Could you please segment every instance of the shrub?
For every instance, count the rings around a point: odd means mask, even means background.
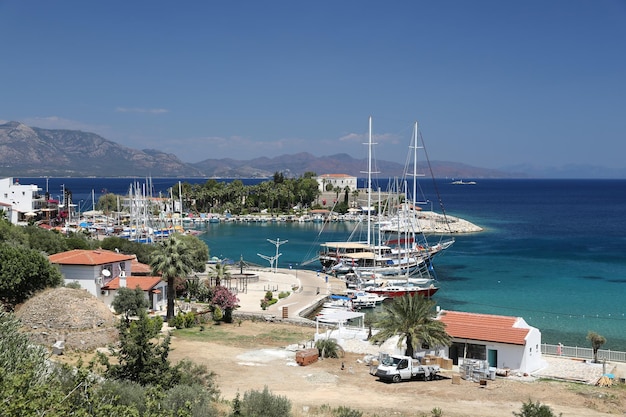
[[[522,408],[520,413],[513,412],[514,417],[556,417],[549,406],[541,404],[538,401],[534,404],[530,398],[527,402],[523,403]],[[563,414],[559,414],[560,417]]]
[[[189,328],[193,327],[196,321],[196,316],[194,312],[189,312],[184,315],[184,324],[185,328]]]
[[[65,287],[75,289],[80,289],[82,288],[80,283],[78,281],[75,281],[65,284]]]
[[[136,382],[124,380],[118,380],[106,379],[97,391],[97,395],[101,402],[109,401],[113,398],[117,405],[123,405],[136,407],[138,411],[142,414],[146,411],[146,397],[145,388]]]
[[[340,406],[332,411],[332,416],[335,417],[362,417],[363,413],[360,411],[352,409],[348,407]]]
[[[183,385],[182,384],[173,387],[167,391],[163,403],[164,409],[172,411],[172,415],[185,415],[192,417],[209,417],[217,415],[217,411],[213,408],[209,397],[205,395],[205,392],[201,386],[197,385]]]
[[[281,299],[288,297],[291,294],[287,291],[284,291],[279,293],[278,298]]]
[[[343,357],[345,353],[343,349],[334,339],[321,339],[316,342],[315,347],[318,349],[320,358],[338,358]]]
[[[183,329],[185,326],[185,319],[183,313],[179,312],[177,315],[169,319],[168,324],[170,327],[174,327],[178,329]]]
[[[272,395],[267,386],[265,386],[263,392],[253,390],[245,392],[240,404],[241,414],[247,417],[286,417],[291,416],[291,403],[287,397]]]
[[[214,322],[218,323],[222,320],[223,314],[222,310],[219,306],[215,305],[212,313],[212,317],[214,321]]]

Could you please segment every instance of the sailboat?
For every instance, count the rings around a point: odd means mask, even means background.
[[[367,191],[366,226],[367,224],[366,240],[356,242],[351,240],[340,242],[328,242],[321,244],[319,259],[326,271],[339,275],[350,273],[355,273],[361,276],[373,277],[378,275],[386,277],[408,276],[427,268],[428,251],[424,252],[422,246],[416,251],[417,245],[403,248],[390,246],[383,242],[379,227],[378,239],[374,238],[372,218],[372,148],[374,144],[372,140],[372,119],[370,116],[369,121],[368,150]]]

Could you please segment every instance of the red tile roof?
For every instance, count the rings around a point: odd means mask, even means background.
[[[467,339],[519,345],[525,345],[526,337],[531,329],[516,327],[521,319],[516,317],[491,315],[449,311],[443,311],[439,319],[446,324],[446,331],[451,337],[461,339]]]
[[[142,263],[140,263],[136,258],[132,260],[131,265],[131,273],[134,275],[142,275],[151,274],[152,270],[150,266]]]
[[[134,255],[128,255],[106,250],[81,250],[78,249],[60,253],[48,256],[51,263],[62,265],[88,265],[92,266],[103,265],[118,262],[134,260]]]
[[[147,276],[131,276],[126,278],[126,287],[133,289],[140,287],[143,291],[147,291],[151,290],[158,285],[161,281],[161,277]],[[102,287],[102,289],[107,290],[116,290],[120,288],[119,277],[116,277],[110,281],[107,285]]]

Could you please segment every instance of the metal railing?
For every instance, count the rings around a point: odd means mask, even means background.
[[[585,359],[593,360],[594,358],[592,348],[576,347],[566,346],[562,345],[542,344],[541,347],[542,354],[566,357]],[[626,362],[626,352],[600,349],[597,354],[598,361],[606,360],[608,362]]]

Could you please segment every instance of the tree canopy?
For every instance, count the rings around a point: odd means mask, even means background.
[[[49,261],[47,257],[42,254],[38,250],[15,247],[8,244],[0,242],[0,302],[10,309],[14,308],[18,304],[26,300],[36,292],[46,288],[59,286],[63,281],[61,274]]]
[[[162,279],[168,283],[167,296],[167,320],[171,319],[174,315],[175,283],[175,278],[186,278],[191,271],[194,264],[192,255],[181,236],[174,234],[167,239],[157,244],[154,251],[151,256],[150,266],[154,275],[160,275]]]
[[[413,357],[415,352],[415,347],[426,344],[432,348],[438,346],[448,346],[451,342],[450,336],[446,333],[444,323],[437,319],[436,302],[420,295],[412,296],[406,295],[394,299],[391,303],[383,305],[383,312],[381,318],[376,323],[376,327],[381,330],[371,337],[370,341],[377,342],[384,341],[394,336],[400,336],[398,346],[406,342],[405,355]]]

